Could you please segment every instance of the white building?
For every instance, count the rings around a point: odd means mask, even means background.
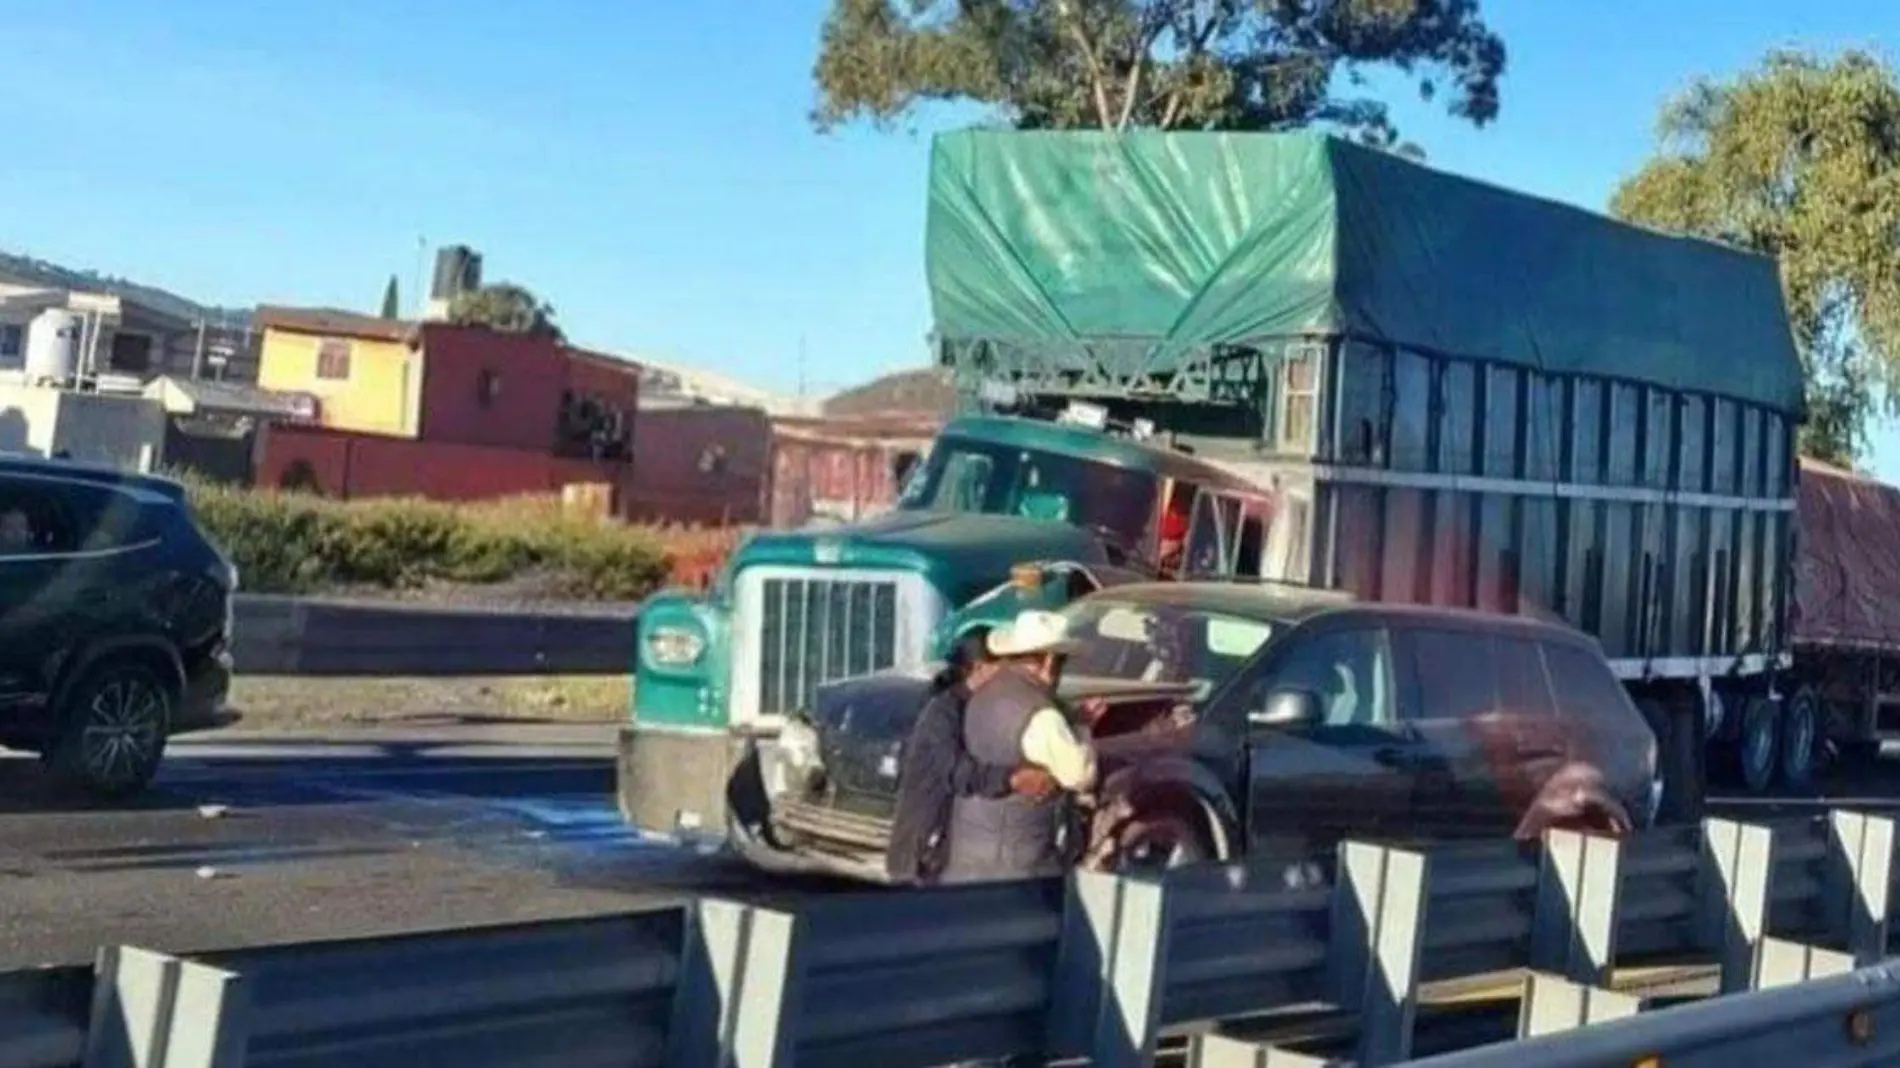
[[[0,281],[0,375],[13,376],[24,369],[29,325],[36,316],[49,309],[63,309],[76,315],[80,329],[73,370],[80,382],[102,386],[117,381],[130,389],[161,375],[220,377],[225,354],[217,339],[209,339],[197,323],[113,294]]]

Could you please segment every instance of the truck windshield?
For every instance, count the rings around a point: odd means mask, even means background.
[[[1155,511],[1158,481],[1153,474],[1046,451],[1021,449],[977,440],[939,439],[926,462],[914,470],[898,504],[901,509],[1013,515],[1066,523],[1098,531],[1126,552],[1137,553],[1146,543]]]
[[[1161,683],[1202,683],[1210,692],[1238,672],[1273,635],[1275,628],[1271,622],[1181,606],[1143,604],[1095,596],[1072,605],[1062,612],[1069,619],[1069,632],[1080,644],[1065,666],[1066,675],[1116,678]]]

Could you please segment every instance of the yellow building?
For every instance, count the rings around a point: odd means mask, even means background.
[[[254,319],[262,334],[259,356],[258,386],[268,391],[309,394],[318,399],[318,424],[331,429],[415,438],[419,433],[424,351],[415,342],[416,324],[372,317],[339,310],[260,307]]]

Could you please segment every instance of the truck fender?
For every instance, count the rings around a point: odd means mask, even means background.
[[[1098,792],[1100,811],[1133,814],[1165,807],[1193,815],[1200,821],[1216,860],[1231,860],[1236,854],[1240,823],[1229,793],[1218,777],[1198,761],[1182,756],[1155,756],[1118,769],[1105,779]]]

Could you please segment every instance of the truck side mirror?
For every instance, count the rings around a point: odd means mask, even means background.
[[[1276,688],[1268,694],[1264,703],[1249,715],[1249,725],[1282,729],[1307,727],[1320,722],[1320,703],[1317,695],[1304,689]]]

